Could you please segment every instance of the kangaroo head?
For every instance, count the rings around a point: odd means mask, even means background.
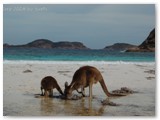
[[[67,99],[69,99],[72,95],[72,88],[73,84],[72,86],[67,84],[69,83],[67,82],[65,82],[65,87],[64,94]]]

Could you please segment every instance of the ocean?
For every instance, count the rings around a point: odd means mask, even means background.
[[[60,61],[65,62],[73,61],[80,62],[92,61],[99,62],[155,62],[155,53],[153,52],[132,52],[116,51],[98,50],[89,50],[91,49],[85,50],[77,50],[59,49],[51,49],[33,48],[4,48],[3,51],[3,60],[4,62],[21,61],[37,61],[41,62],[44,61],[56,62]]]

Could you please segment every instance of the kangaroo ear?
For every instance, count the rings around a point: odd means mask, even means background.
[[[68,82],[65,82],[65,88],[68,87]]]

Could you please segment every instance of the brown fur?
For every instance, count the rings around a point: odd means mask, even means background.
[[[84,66],[80,68],[74,73],[74,75],[71,83],[68,87],[68,83],[66,81],[65,86],[65,88],[64,93],[67,98],[70,98],[72,94],[72,91],[76,90],[77,92],[83,94],[81,95],[85,96],[84,89],[89,86],[89,95],[91,99],[92,97],[92,85],[97,83],[98,81],[101,85],[103,90],[108,97],[113,96],[122,96],[124,95],[117,94],[113,94],[109,93],[109,92],[106,86],[103,78],[100,72],[97,68],[90,66]],[[78,91],[79,88],[81,88],[81,92]]]
[[[44,96],[42,95],[48,96],[53,96],[53,89],[56,88],[59,92],[59,93],[63,95],[63,93],[56,80],[56,79],[51,76],[46,76],[48,77],[43,78],[41,82],[41,93],[42,91],[41,95]],[[43,91],[44,89],[44,93]],[[49,95],[48,94],[49,92]]]

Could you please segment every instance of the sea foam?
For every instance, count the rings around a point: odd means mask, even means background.
[[[131,61],[133,62],[127,61],[40,61],[36,60],[38,61],[34,60],[35,61],[29,60],[3,60],[3,64],[74,64],[89,65],[93,65],[97,64],[101,65],[106,64],[130,64],[143,65],[141,64],[146,65],[144,64],[149,65],[151,65],[156,64],[156,63],[152,61],[153,62],[135,62]]]

